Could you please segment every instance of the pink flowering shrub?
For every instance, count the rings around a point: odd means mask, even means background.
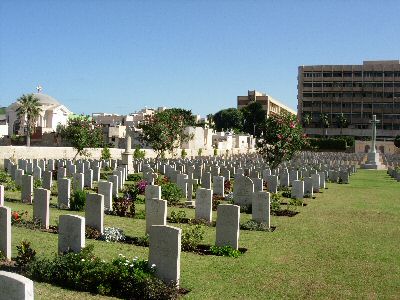
[[[137,188],[140,195],[144,195],[146,187],[148,184],[146,180],[140,180],[137,184]]]
[[[296,116],[286,113],[282,113],[278,115],[271,115],[266,121],[261,136],[257,141],[257,147],[258,151],[264,158],[271,168],[276,168],[281,163],[290,159],[307,144],[306,136],[304,135],[302,127],[296,118]]]

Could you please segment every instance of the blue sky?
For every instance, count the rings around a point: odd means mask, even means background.
[[[76,113],[108,112],[113,113],[129,113],[145,107],[183,107],[203,116],[224,108],[236,107],[236,96],[247,94],[248,88],[263,91],[295,109],[297,105],[297,71],[299,65],[320,64],[362,64],[363,60],[400,59],[400,1],[266,1],[224,1],[220,0],[182,1],[64,0],[38,1],[1,0],[0,8],[0,106],[7,106],[24,93],[34,92],[38,82],[43,86],[43,92],[56,98]]]

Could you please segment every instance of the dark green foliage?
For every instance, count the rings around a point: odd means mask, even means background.
[[[266,119],[266,113],[263,109],[262,104],[259,102],[252,102],[242,109],[243,117],[243,131],[256,137],[260,137],[262,133]]]
[[[277,193],[272,193],[271,198],[270,205],[272,213],[273,212],[277,212],[281,210],[281,204],[280,195]]]
[[[21,268],[25,268],[28,264],[34,261],[36,256],[36,251],[31,248],[30,242],[24,240],[19,244],[21,245],[16,246],[17,250],[18,253],[16,259],[15,257],[16,265]]]
[[[75,191],[70,200],[70,210],[77,211],[81,211],[84,209],[86,201],[86,192],[84,191]]]
[[[181,242],[181,249],[184,251],[194,251],[200,243],[203,240],[205,231],[202,225],[195,225],[193,226],[185,227],[183,230]]]
[[[12,180],[11,176],[9,176],[6,172],[2,171],[0,171],[0,184],[3,185],[5,190],[8,191],[14,191],[18,190],[17,185],[16,187],[15,181]]]
[[[170,222],[173,223],[182,223],[183,221],[183,220],[187,219],[186,212],[182,210],[181,210],[177,212],[176,211],[172,211],[170,217]]]
[[[243,115],[242,111],[235,108],[227,108],[229,109],[225,109],[218,111],[215,115],[214,113],[213,118],[214,126],[217,131],[228,130],[234,130],[235,132],[239,132],[242,130],[243,124]]]
[[[84,291],[127,299],[177,299],[177,290],[173,287],[167,285],[154,276],[155,269],[149,266],[147,261],[136,259],[130,260],[120,256],[110,262],[105,262],[94,256],[93,251],[93,246],[91,245],[76,254],[71,252],[63,255],[57,256],[50,260],[45,258],[35,260],[27,266],[26,276],[38,282],[46,282],[66,288],[80,291]]]
[[[165,184],[164,183],[161,187],[162,193],[162,199],[164,199],[168,201],[168,205],[177,205],[182,197],[183,197],[183,194],[180,188],[174,183],[169,182]]]
[[[128,174],[128,181],[132,181],[136,182],[141,180],[142,179],[142,175],[137,173],[133,173],[135,174]]]
[[[189,141],[194,136],[185,133],[184,129],[188,126],[194,125],[194,115],[193,117],[190,111],[174,108],[162,111],[146,117],[145,121],[140,124],[139,127],[142,131],[139,138],[144,143],[148,145],[158,153],[157,156],[159,157],[167,151],[172,153],[174,149],[178,147],[180,143]]]
[[[394,140],[394,145],[398,148],[400,148],[400,135],[397,135]]]
[[[242,253],[238,250],[237,250],[230,246],[224,246],[220,247],[216,246],[211,246],[210,250],[212,254],[219,256],[224,256],[238,258],[241,254]]]
[[[42,181],[40,179],[36,179],[35,181],[34,179],[33,186],[34,189],[39,188],[42,186]]]
[[[140,147],[138,146],[137,145],[134,151],[133,156],[136,159],[143,159],[145,158],[145,154],[146,154],[144,150],[140,150]]]
[[[108,147],[104,147],[101,152],[101,159],[103,160],[107,160],[111,159],[111,155],[110,150]]]
[[[21,120],[22,126],[25,121],[26,127],[26,145],[30,147],[30,136],[35,125],[37,119],[42,111],[41,106],[39,99],[32,94],[28,94],[27,95],[23,95],[17,100],[18,106],[17,110],[16,108],[17,117]]]
[[[64,139],[75,149],[78,150],[74,158],[79,155],[87,156],[88,154],[85,150],[85,148],[96,148],[102,146],[103,142],[103,135],[101,126],[97,124],[92,123],[89,116],[82,116],[84,115],[68,119],[67,125],[58,125],[57,131],[61,136]]]
[[[309,144],[305,147],[309,149],[322,150],[326,150],[345,151],[347,148],[347,143],[346,139],[332,138],[323,138],[319,139],[308,139]]]

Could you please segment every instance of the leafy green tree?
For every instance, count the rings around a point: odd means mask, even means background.
[[[394,140],[394,145],[398,148],[400,148],[400,135],[397,135]]]
[[[345,117],[343,113],[341,113],[341,114],[337,116],[336,120],[338,125],[340,129],[340,135],[342,135],[343,129],[343,128],[347,128],[348,126],[348,121],[346,117]]]
[[[266,121],[260,137],[257,141],[257,150],[272,169],[274,169],[284,161],[288,161],[307,144],[302,126],[298,122],[296,116],[285,112],[278,115],[271,115]]]
[[[213,121],[215,125],[215,127],[214,127],[217,131],[228,130],[232,129],[236,132],[242,131],[243,115],[242,111],[235,108],[227,108],[229,109],[224,109],[219,111],[215,114],[213,116]]]
[[[320,115],[320,119],[321,125],[323,129],[323,134],[325,138],[327,135],[327,128],[330,126],[329,119],[328,115],[324,113],[321,113]]]
[[[26,146],[30,147],[30,139],[32,128],[34,128],[36,121],[42,110],[40,107],[39,99],[32,94],[24,94],[17,100],[19,105],[16,110],[18,118],[20,119],[22,125],[26,121],[27,130],[26,131]]]
[[[303,121],[303,126],[306,127],[308,127],[310,124],[312,120],[312,117],[310,113],[305,113],[303,116],[302,123]]]
[[[77,150],[74,161],[78,155],[88,156],[89,154],[84,148],[95,148],[103,146],[103,141],[102,130],[101,126],[94,123],[90,120],[89,116],[82,116],[84,115],[68,119],[67,125],[62,125],[58,127],[58,131],[62,138],[66,140],[73,148]]]
[[[247,107],[242,108],[243,118],[243,131],[256,137],[260,137],[265,122],[267,118],[266,117],[266,113],[263,109],[262,104],[259,102],[253,102],[246,106]]]
[[[166,150],[173,154],[173,150],[178,147],[181,143],[186,142],[193,138],[190,134],[185,133],[184,129],[188,126],[192,126],[192,118],[188,116],[188,111],[180,109],[167,109],[161,112],[158,112],[150,116],[146,116],[145,121],[138,126],[143,130],[140,134],[139,139],[157,152],[157,157],[162,157]]]

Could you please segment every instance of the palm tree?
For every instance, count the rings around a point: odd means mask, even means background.
[[[340,135],[342,135],[342,129],[347,127],[348,126],[348,122],[346,117],[345,117],[343,113],[341,113],[341,114],[337,116],[337,122],[340,129]]]
[[[323,113],[321,113],[320,118],[321,124],[323,128],[324,132],[324,137],[328,136],[327,135],[327,129],[329,126],[329,118],[327,114]]]
[[[17,99],[19,106],[16,111],[19,119],[21,119],[21,125],[25,120],[27,126],[26,137],[26,146],[30,147],[30,139],[31,131],[35,124],[37,118],[42,110],[40,107],[39,99],[32,94],[25,95],[24,93],[18,100]]]

